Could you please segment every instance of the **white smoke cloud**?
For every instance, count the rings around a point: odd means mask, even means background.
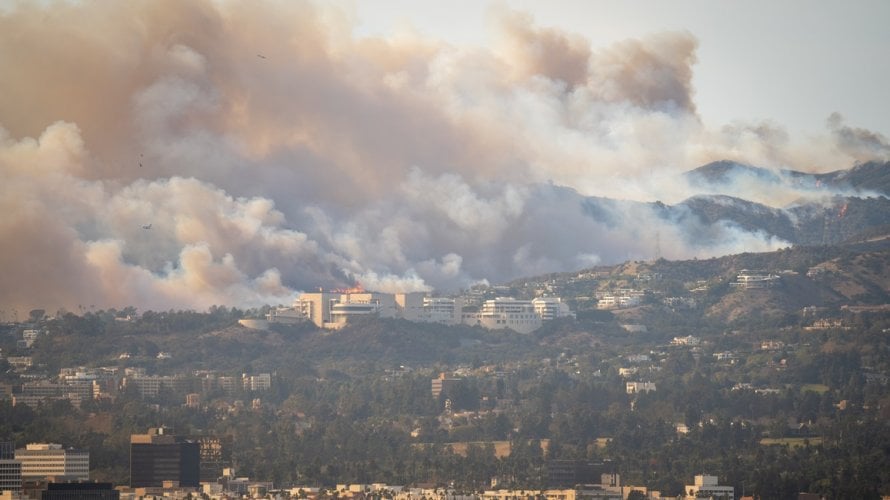
[[[207,1],[147,1],[21,4],[0,14],[0,195],[3,281],[0,285],[0,308],[138,305],[141,309],[204,308],[214,304],[248,306],[289,301],[297,290],[354,284],[385,291],[450,290],[537,273],[559,271],[653,255],[657,240],[665,258],[682,258],[778,248],[785,242],[723,223],[707,224],[687,218],[666,221],[651,204],[605,204],[594,211],[584,196],[675,203],[702,191],[678,174],[707,162],[724,158],[772,168],[822,169],[887,155],[887,140],[879,134],[846,126],[839,115],[828,119],[829,136],[797,144],[777,123],[732,123],[719,130],[706,129],[697,115],[692,78],[698,42],[687,32],[656,33],[597,48],[579,35],[537,26],[528,14],[502,10],[494,47],[458,48],[410,33],[389,38],[353,36],[353,14],[305,1],[278,4]],[[731,183],[732,194],[777,205],[826,195],[791,183],[766,187],[760,180],[740,178]]]

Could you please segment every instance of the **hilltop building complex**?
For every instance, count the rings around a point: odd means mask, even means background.
[[[301,294],[287,311],[278,308],[266,317],[269,322],[291,323],[297,318],[311,321],[320,328],[337,329],[346,325],[351,319],[371,315],[383,318],[400,318],[411,321],[453,325],[458,324],[476,325],[491,329],[511,329],[520,333],[529,333],[541,327],[543,322],[562,317],[575,316],[569,306],[557,297],[537,298],[530,300],[502,297],[486,300],[480,306],[468,307],[464,298],[431,297],[422,292],[392,294],[359,290],[348,290],[341,292],[313,292]]]

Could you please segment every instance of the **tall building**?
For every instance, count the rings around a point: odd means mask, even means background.
[[[89,481],[89,451],[85,450],[65,449],[60,444],[48,443],[28,443],[25,448],[15,450],[15,459],[21,462],[22,480],[45,480],[49,478],[63,478],[73,481]]]
[[[194,439],[199,443],[200,453],[200,481],[213,483],[223,476],[224,469],[231,467],[231,460],[232,436],[219,437],[213,436],[202,436]]]
[[[15,450],[13,442],[0,442],[0,492],[7,491],[18,493],[22,491],[21,461],[15,460]]]
[[[130,466],[130,487],[163,487],[165,481],[171,481],[182,487],[198,487],[200,480],[200,447],[198,442],[189,440],[173,435],[169,429],[163,428],[153,428],[143,435],[131,435]]]

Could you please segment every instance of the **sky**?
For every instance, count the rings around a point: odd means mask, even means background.
[[[885,55],[890,39],[885,20],[890,19],[890,3],[879,0],[853,2],[790,0],[780,2],[756,0],[750,2],[676,1],[515,1],[485,2],[466,0],[446,3],[399,0],[348,3],[356,8],[356,34],[383,36],[395,32],[413,30],[427,36],[466,46],[491,44],[493,40],[491,25],[496,23],[497,13],[507,8],[533,14],[537,26],[554,27],[583,36],[593,46],[603,46],[661,31],[689,31],[698,41],[697,60],[692,81],[699,114],[705,124],[716,128],[736,121],[772,121],[789,129],[790,134],[813,135],[823,131],[827,116],[838,111],[858,127],[885,132],[890,129],[890,101],[878,99],[890,80],[890,61]]]
[[[142,310],[205,309],[212,305],[247,307],[290,303],[299,291],[353,285],[381,291],[455,291],[472,285],[651,256],[656,244],[666,258],[678,259],[781,248],[789,243],[720,223],[709,229],[710,240],[697,240],[686,223],[663,221],[646,204],[618,210],[605,225],[584,210],[586,196],[673,204],[701,193],[685,182],[682,173],[712,161],[729,160],[765,167],[823,173],[890,156],[888,35],[881,25],[890,15],[887,2],[616,2],[407,2],[241,2],[225,0],[161,1],[5,2],[0,7],[0,220],[1,314],[8,318],[31,308],[82,310],[135,306]],[[779,209],[791,203],[827,197],[796,186],[762,186],[739,181],[726,193]]]

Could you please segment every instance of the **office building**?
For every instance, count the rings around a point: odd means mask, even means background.
[[[15,450],[15,459],[21,462],[22,478],[29,481],[36,481],[61,478],[73,481],[89,481],[89,451],[85,450],[65,449],[60,444],[48,443],[28,443],[25,448]]]
[[[0,492],[9,491],[17,494],[21,492],[22,488],[21,463],[15,459],[15,450],[13,442],[0,442]]]
[[[225,469],[232,466],[231,460],[232,436],[219,437],[213,436],[202,436],[195,439],[199,444],[200,454],[200,482],[205,483],[211,483],[215,482],[222,476]]]
[[[130,464],[130,486],[134,488],[141,487],[163,487],[165,482],[174,483],[181,487],[198,487],[200,478],[200,443],[176,436],[167,428],[153,428],[145,435],[131,435]]]

